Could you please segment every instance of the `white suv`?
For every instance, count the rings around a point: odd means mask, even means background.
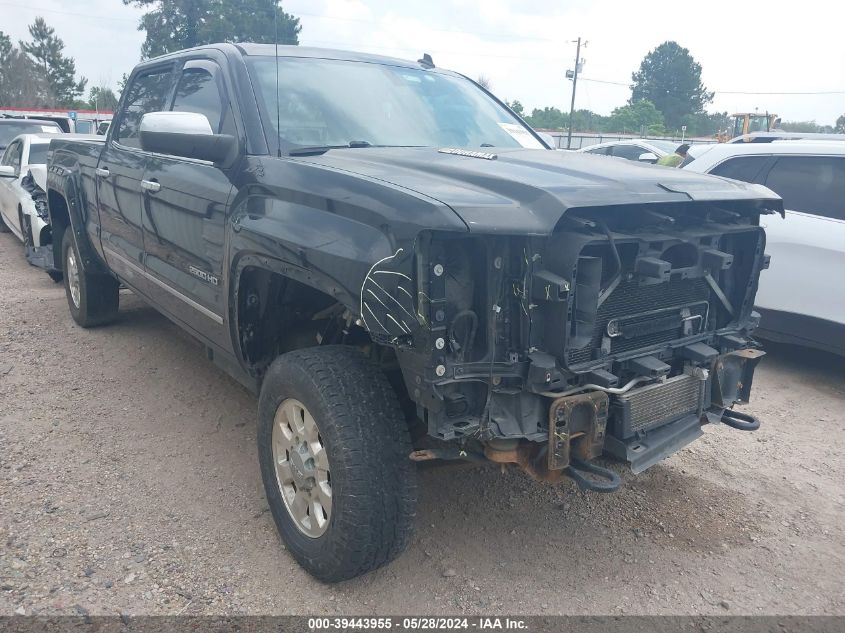
[[[783,198],[787,217],[767,216],[760,219],[767,233],[767,252],[772,256],[770,269],[761,275],[756,304],[762,315],[760,337],[812,346],[845,355],[845,142],[790,140],[759,144],[726,144],[716,145],[696,155],[683,169],[766,185]]]

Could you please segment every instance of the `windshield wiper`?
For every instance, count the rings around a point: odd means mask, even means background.
[[[312,155],[321,154],[333,149],[359,148],[372,147],[372,144],[367,141],[359,140],[354,140],[344,145],[329,145],[291,148],[288,153],[289,155],[294,156]]]
[[[319,146],[299,147],[293,148],[288,151],[288,155],[293,156],[299,156],[316,155],[324,153],[332,149],[367,148],[417,148],[430,147],[423,145],[404,145],[372,144],[367,141],[351,141],[345,145],[329,145]]]

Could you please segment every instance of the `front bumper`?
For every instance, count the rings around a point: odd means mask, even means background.
[[[702,435],[704,424],[721,421],[725,411],[738,403],[747,403],[756,366],[765,353],[756,349],[743,349],[719,356],[713,360],[709,370],[696,369],[680,375],[621,393],[606,395],[600,391],[559,398],[551,404],[548,468],[552,470],[568,467],[570,453],[588,459],[603,453],[628,463],[633,473],[639,473],[676,452]],[[585,409],[584,402],[591,405]]]

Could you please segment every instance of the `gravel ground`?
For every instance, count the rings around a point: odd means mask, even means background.
[[[69,317],[63,288],[23,261],[21,246],[11,235],[0,235],[0,614],[398,614],[402,613],[637,614],[845,614],[843,519],[845,365],[840,358],[774,344],[758,369],[750,410],[764,420],[758,433],[742,433],[723,426],[708,428],[703,439],[637,477],[625,475],[622,491],[612,495],[582,494],[570,483],[542,486],[516,471],[477,466],[422,469],[416,534],[406,554],[387,568],[336,586],[323,586],[303,572],[281,546],[265,503],[255,453],[256,399],[206,360],[198,344],[132,295],[122,296],[120,322],[101,329],[82,331]]]

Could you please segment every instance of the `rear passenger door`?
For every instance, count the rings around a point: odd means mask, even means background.
[[[173,63],[141,70],[131,79],[126,97],[112,127],[96,170],[99,217],[101,232],[101,242],[108,264],[119,276],[144,293],[149,291],[149,284],[143,271],[143,251],[141,182],[150,154],[141,150],[139,135],[141,118],[146,113],[164,110],[173,88]]]
[[[233,187],[229,177],[230,170],[202,160],[170,156],[156,155],[147,165],[142,185],[145,189],[143,226],[147,273],[158,282],[157,299],[167,310],[197,331],[214,340],[221,335],[227,311],[227,301],[224,264],[224,229],[228,200]],[[211,59],[194,59],[185,62],[179,73],[170,110],[199,113],[207,117],[213,132],[237,136],[234,112],[221,67]]]
[[[767,251],[772,257],[770,270],[764,273],[757,304],[762,307],[811,316],[839,323],[845,323],[845,243],[845,156],[814,156],[792,155],[778,157],[764,178],[763,183],[782,197],[786,211],[786,220],[769,215],[763,220],[767,234]]]

